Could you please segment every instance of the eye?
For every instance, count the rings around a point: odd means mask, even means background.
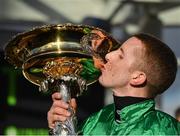
[[[119,50],[118,54],[119,52],[119,58],[122,59],[124,58],[124,50],[121,48],[119,48],[118,52]]]

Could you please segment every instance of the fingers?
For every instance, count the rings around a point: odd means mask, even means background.
[[[62,99],[61,98],[61,94],[58,92],[56,92],[52,94],[52,99],[53,101],[58,100]]]
[[[53,108],[57,108],[55,107],[59,108],[68,109],[69,105],[69,104],[61,100],[54,100],[52,107]]]
[[[49,128],[53,128],[55,124],[56,121],[60,121],[63,122],[72,114],[67,110],[67,106],[66,109],[62,108],[63,106],[61,104],[61,100],[59,103],[55,102],[53,104],[50,110],[48,111],[47,116],[48,124]]]
[[[65,102],[62,99],[61,101],[61,96],[59,92],[57,92],[53,94],[52,97],[53,103],[50,109],[47,114],[47,116],[48,124],[49,128],[54,128],[56,120],[57,121],[59,121],[64,122],[67,118],[71,116],[72,113],[68,110],[71,106],[75,114],[77,107],[76,101],[75,99],[71,99],[69,102],[69,104]]]
[[[61,96],[59,92],[55,92],[52,96],[53,102],[53,107],[57,107],[55,106],[59,107],[58,106],[62,108],[63,108],[67,109],[70,105],[75,111],[77,107],[76,101],[73,97],[70,101],[69,104],[61,100]]]
[[[55,126],[55,122],[58,121],[64,122],[67,118],[67,117],[61,115],[53,114],[51,110],[48,112],[47,118],[48,116],[47,120],[48,118],[48,127],[50,128],[54,128]]]

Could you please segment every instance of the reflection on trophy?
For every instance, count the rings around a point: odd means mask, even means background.
[[[43,92],[47,92],[51,93],[55,91],[60,91],[62,98],[65,102],[69,102],[71,98],[76,97],[82,94],[87,87],[87,85],[91,84],[97,80],[100,74],[100,72],[97,67],[94,66],[93,58],[100,61],[104,63],[105,61],[105,55],[109,52],[118,48],[119,47],[119,43],[109,35],[101,29],[89,26],[83,25],[79,25],[66,24],[62,25],[49,25],[37,28],[27,32],[19,34],[12,39],[6,46],[5,51],[5,56],[8,61],[16,67],[22,69],[22,72],[25,78],[34,84],[39,86],[39,90]],[[64,122],[56,122],[55,128],[53,130],[53,135],[77,135],[76,126],[76,117],[74,113],[72,107],[68,109],[73,115]]]

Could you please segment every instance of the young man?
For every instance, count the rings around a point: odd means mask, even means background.
[[[79,129],[79,133],[83,135],[137,135],[180,135],[180,124],[173,118],[169,115],[160,111],[155,110],[155,103],[154,98],[159,94],[163,93],[172,84],[175,79],[177,70],[177,62],[176,58],[174,54],[169,47],[159,40],[149,35],[145,34],[138,34],[133,36],[123,43],[120,48],[107,54],[106,57],[107,62],[100,67],[102,74],[99,78],[99,82],[105,87],[112,88],[114,100],[114,104],[105,107],[101,110],[88,118]],[[48,114],[48,123],[50,128],[54,128],[54,121],[64,121],[71,114],[66,110],[69,105],[63,102],[59,93],[54,93],[52,96],[53,100],[53,104]],[[76,102],[73,98],[70,104],[75,110],[76,106]]]

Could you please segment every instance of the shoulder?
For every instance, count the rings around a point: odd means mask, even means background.
[[[168,114],[159,110],[156,110],[156,115],[158,120],[163,121],[171,122],[176,124],[178,122],[175,118]]]
[[[114,110],[114,103],[112,104],[110,104],[106,106],[102,109],[102,112],[110,112]]]
[[[114,110],[114,104],[109,104],[111,105],[108,105],[103,108],[99,111],[91,115],[91,116],[86,120],[91,119],[99,117],[97,118],[102,117],[103,117],[103,115],[109,114],[113,112]]]
[[[159,121],[163,122],[164,123],[168,124],[168,121],[170,125],[171,123],[171,127],[176,127],[179,123],[175,118],[168,114],[164,112],[157,110],[156,111],[156,115]],[[168,127],[168,125],[165,126]]]
[[[150,130],[154,130],[157,131],[161,134],[176,135],[180,134],[180,123],[174,118],[168,114],[158,110],[153,110],[155,111],[150,112],[147,116],[145,120],[145,125],[146,125],[152,129]]]
[[[106,118],[106,114],[107,115],[113,114],[114,110],[114,104],[109,104],[111,105],[108,105],[103,108],[99,111],[94,113],[87,118],[83,123],[84,124],[90,123],[92,120],[100,120],[102,118]]]
[[[83,122],[78,128],[80,134],[82,133],[86,133],[88,134],[90,132],[100,123],[100,124],[104,122],[105,123],[107,123],[107,121],[112,119],[114,116],[113,117],[114,113],[114,104],[109,104],[111,105],[106,106],[102,109],[99,111],[95,113],[94,113]]]

